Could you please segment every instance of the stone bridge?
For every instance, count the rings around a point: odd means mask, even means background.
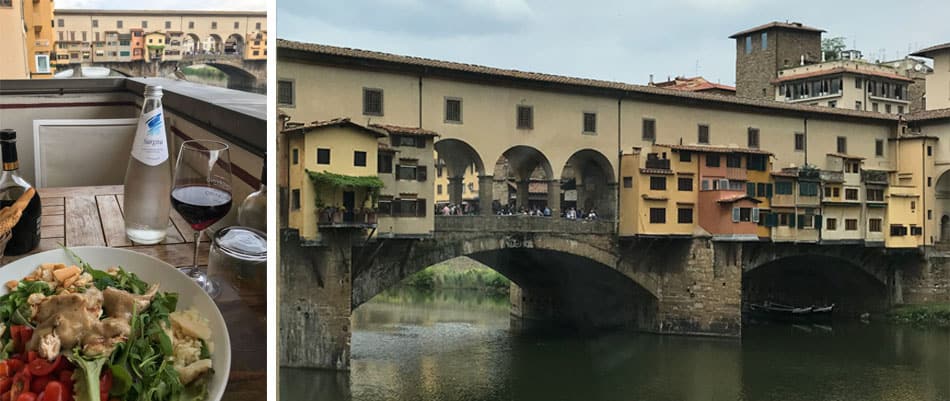
[[[177,69],[200,64],[208,65],[216,68],[228,76],[228,88],[249,91],[256,91],[266,88],[266,60],[245,60],[241,54],[195,54],[183,56],[181,60],[156,62],[144,61],[91,63],[87,65],[108,68],[123,75],[132,77],[155,76],[165,77],[173,76]]]
[[[460,256],[468,256],[502,273],[513,282],[511,297],[512,324],[550,322],[580,329],[625,328],[648,332],[736,337],[741,335],[743,303],[770,300],[803,304],[835,303],[843,316],[880,312],[897,303],[950,301],[950,256],[936,252],[893,252],[856,245],[831,245],[755,242],[720,242],[705,238],[617,238],[613,221],[581,221],[529,216],[437,216],[431,238],[366,238],[366,232],[351,230],[322,231],[322,244],[301,243],[293,229],[281,232],[280,312],[281,366],[349,368],[350,311],[412,274],[437,263]]]

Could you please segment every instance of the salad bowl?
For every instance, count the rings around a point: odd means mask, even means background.
[[[231,350],[229,334],[224,320],[215,303],[194,281],[171,265],[153,257],[125,249],[90,246],[68,248],[92,267],[99,270],[106,270],[112,267],[120,267],[129,272],[134,273],[142,280],[149,284],[158,283],[162,292],[173,292],[178,294],[177,311],[193,308],[208,321],[214,348],[212,356],[213,374],[208,383],[207,401],[220,401],[227,385],[231,362]],[[77,264],[65,249],[60,248],[39,253],[25,257],[0,267],[0,284],[13,280],[20,281],[38,268],[42,263],[62,263],[68,265]],[[0,296],[9,292],[6,286],[0,286]]]

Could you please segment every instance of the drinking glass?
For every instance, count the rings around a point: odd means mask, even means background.
[[[201,236],[204,230],[228,214],[232,204],[231,185],[231,168],[228,145],[217,141],[205,140],[190,140],[182,143],[176,165],[171,196],[172,206],[191,226],[194,231],[194,253],[193,266],[180,269],[186,274],[196,281],[212,298],[217,295],[219,288],[198,266],[198,249]]]

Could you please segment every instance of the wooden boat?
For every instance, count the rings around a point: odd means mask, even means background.
[[[749,312],[755,317],[763,319],[790,321],[805,321],[822,320],[830,318],[832,312],[835,305],[834,304],[818,307],[813,306],[803,307],[798,307],[767,301],[760,304],[752,303],[748,304]]]

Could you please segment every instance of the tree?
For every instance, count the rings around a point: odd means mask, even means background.
[[[842,51],[846,48],[845,37],[834,37],[832,38],[826,38],[821,40],[821,50],[825,60],[838,60]]]

